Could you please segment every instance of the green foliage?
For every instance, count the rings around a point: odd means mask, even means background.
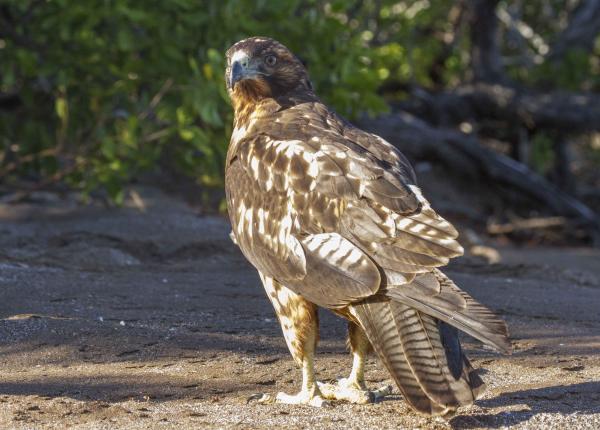
[[[554,165],[555,157],[555,153],[553,149],[553,138],[541,132],[534,135],[531,141],[531,163],[533,168],[539,173],[543,175],[547,173]]]
[[[174,0],[165,2],[134,0],[56,0],[44,2],[10,0],[4,4],[12,29],[2,41],[0,52],[0,92],[19,94],[21,105],[18,110],[1,116],[0,125],[6,180],[8,172],[42,179],[67,171],[66,180],[74,187],[88,191],[102,187],[118,202],[122,197],[122,183],[165,158],[209,187],[221,185],[223,164],[232,119],[223,80],[223,52],[237,40],[252,35],[265,35],[277,38],[296,52],[307,62],[318,93],[342,113],[352,117],[363,111],[380,113],[386,106],[375,92],[382,79],[371,66],[373,56],[359,33],[350,30],[335,12],[342,9],[344,2],[333,2],[326,12],[318,1],[281,0],[276,2],[227,0],[218,1]]]

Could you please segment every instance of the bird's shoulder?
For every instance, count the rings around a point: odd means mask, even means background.
[[[239,158],[247,169],[250,175],[269,191],[273,188],[284,193],[291,187],[304,193],[317,189],[322,192],[355,198],[365,197],[401,213],[410,213],[418,211],[421,203],[409,186],[415,183],[413,170],[408,162],[397,149],[381,138],[357,128],[336,114],[319,101],[309,101],[288,106],[281,102],[278,109],[265,110],[253,116],[245,125],[234,130],[227,163]]]

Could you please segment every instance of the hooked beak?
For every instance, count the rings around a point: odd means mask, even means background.
[[[251,64],[250,58],[246,55],[238,55],[240,56],[235,56],[232,62],[230,74],[229,79],[229,88],[233,89],[236,83],[246,79],[253,79],[261,74],[253,64]]]

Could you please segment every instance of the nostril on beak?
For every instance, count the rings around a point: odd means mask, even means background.
[[[232,67],[232,74],[235,75],[240,75],[244,66],[239,61],[235,61]]]

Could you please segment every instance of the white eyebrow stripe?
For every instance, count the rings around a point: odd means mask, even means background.
[[[232,65],[235,61],[240,61],[244,59],[248,58],[248,54],[245,50],[241,49],[235,51],[231,58],[231,61]]]

